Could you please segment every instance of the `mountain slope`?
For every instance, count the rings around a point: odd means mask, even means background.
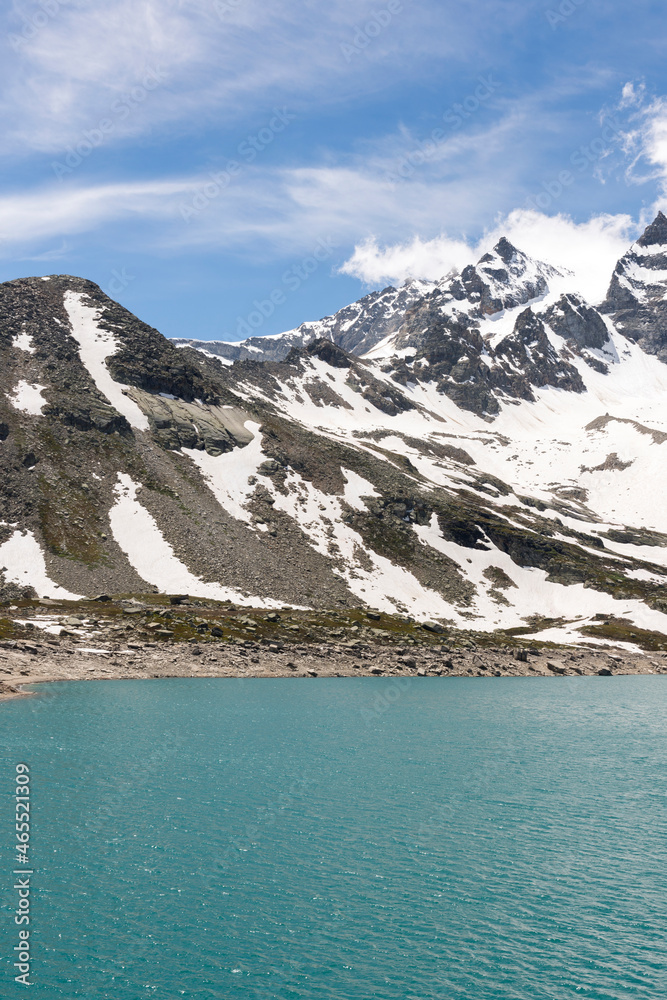
[[[616,326],[627,337],[640,344],[643,350],[660,358],[663,362],[667,362],[667,219],[661,211],[657,217],[640,238],[619,261],[614,271],[606,298],[600,309],[611,316]]]
[[[623,634],[631,644],[644,633],[667,635],[667,516],[657,498],[664,494],[667,476],[667,366],[571,291],[571,280],[502,242],[475,267],[416,292],[410,303],[384,292],[377,325],[356,319],[357,356],[324,336],[294,347],[282,360],[219,360],[212,351],[174,345],[82,279],[65,276],[14,281],[0,286],[0,499],[0,584],[5,598],[36,592],[41,596],[158,590],[268,607],[286,604],[316,608],[363,605],[483,630],[506,629],[561,640]]]

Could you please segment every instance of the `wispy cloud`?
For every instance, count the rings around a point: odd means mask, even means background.
[[[453,7],[392,0],[395,12],[383,30],[369,35],[358,59],[345,60],[343,48],[364,32],[382,6],[370,0],[331,0],[326,5],[309,0],[276,0],[271,4],[248,0],[228,5],[207,0],[78,0],[49,0],[49,14],[34,6],[40,14],[38,30],[28,30],[30,10],[16,6],[4,13],[4,34],[11,40],[0,67],[0,120],[3,126],[5,152],[23,156],[28,151],[57,152],[72,143],[117,101],[130,97],[148,67],[159,67],[168,78],[169,84],[114,134],[114,141],[166,127],[187,132],[215,121],[217,126],[243,118],[271,102],[291,96],[302,104],[340,101],[389,81],[399,72],[408,77],[421,73],[428,59],[464,59],[477,43],[466,19],[457,18]]]
[[[65,190],[46,188],[32,194],[0,198],[0,243],[8,254],[27,244],[88,232],[122,223],[125,243],[135,239],[138,231],[146,247],[173,252],[202,248],[235,249],[241,253],[259,245],[268,259],[286,251],[296,253],[324,234],[344,244],[358,243],[340,271],[371,285],[402,281],[410,277],[436,278],[472,262],[504,235],[527,253],[561,267],[574,269],[582,289],[593,302],[603,297],[613,266],[642,225],[625,214],[595,216],[585,222],[575,222],[564,214],[550,216],[517,208],[503,216],[479,239],[470,240],[440,232],[431,237],[414,236],[390,243],[371,235],[358,240],[360,229],[379,229],[391,210],[393,226],[406,232],[433,229],[433,217],[444,217],[451,190],[438,199],[435,192],[422,191],[400,206],[395,203],[390,185],[382,185],[349,171],[332,170],[323,172],[287,172],[268,185],[262,171],[251,173],[209,204],[189,225],[183,222],[181,211],[211,180],[205,176],[166,181],[116,184]],[[31,257],[37,260],[57,255],[49,252]],[[348,195],[342,207],[342,190]]]
[[[571,219],[559,201],[559,215],[527,210],[526,176],[539,177],[545,134],[557,144],[565,166],[571,166],[572,149],[560,139],[566,123],[550,103],[574,82],[568,78],[551,87],[514,100],[499,77],[479,71],[485,81],[484,100],[464,88],[459,102],[445,101],[430,155],[414,157],[433,130],[431,118],[420,134],[404,125],[346,150],[320,149],[317,162],[280,167],[263,159],[263,154],[244,160],[224,184],[211,179],[223,176],[228,166],[185,171],[179,176],[87,184],[83,170],[59,185],[49,184],[0,196],[0,251],[44,260],[56,242],[101,232],[107,244],[169,254],[223,250],[266,262],[303,251],[325,235],[350,251],[342,272],[372,285],[413,276],[436,277],[474,260],[503,234],[535,257],[576,269],[591,300],[602,298],[612,266],[640,225],[627,214],[591,213],[587,221]],[[29,50],[29,65],[42,67],[33,80],[36,93],[43,84],[51,102],[41,113],[46,125],[30,134],[49,148],[84,119],[90,127],[92,104],[125,93],[146,69],[147,52],[160,68],[161,81],[127,118],[114,118],[113,140],[129,129],[149,128],[162,119],[204,115],[226,100],[231,110],[251,95],[273,96],[263,112],[275,105],[277,84],[288,88],[312,77],[314,87],[326,87],[327,73],[340,73],[341,55],[327,34],[327,49],[301,52],[303,42],[324,28],[332,28],[334,41],[345,37],[375,6],[335,1],[324,15],[315,3],[277,3],[269,12],[254,0],[242,0],[221,19],[213,3],[147,0],[131,6],[124,0],[113,0],[93,9],[81,0],[48,22]],[[647,97],[642,84],[627,84],[616,106],[631,124],[604,163],[631,158],[630,176],[637,181],[640,162],[667,189],[667,100]],[[214,57],[224,67],[205,87],[206,74]],[[53,47],[49,33],[69,32],[63,48]],[[118,39],[107,51],[100,39],[117,28]],[[598,87],[599,75],[592,71],[579,86]],[[407,183],[396,167],[404,162],[412,166]],[[370,41],[389,48],[395,43],[381,34]],[[300,53],[285,63],[285,54],[295,43]],[[62,80],[61,88],[49,86],[49,72]],[[284,141],[282,130],[271,134],[271,145]],[[458,103],[469,116],[456,121]],[[271,46],[265,36],[269,26],[275,29]],[[597,136],[598,124],[590,120],[591,137]],[[249,59],[253,35],[258,51]],[[404,35],[414,30],[406,20]],[[345,72],[341,86],[351,86]]]
[[[233,152],[234,174],[227,159],[218,168],[172,178],[90,185],[75,169],[60,185],[46,185],[0,198],[0,238],[7,246],[87,232],[118,222],[129,222],[146,247],[216,249],[224,247],[268,255],[297,252],[325,233],[348,245],[369,237],[403,239],[415,232],[427,239],[436,236],[446,224],[449,231],[479,228],[499,210],[499,190],[504,190],[510,199],[517,186],[517,161],[503,154],[526,122],[513,110],[499,122],[446,136],[434,157],[406,184],[394,182],[389,174],[397,156],[412,148],[413,137],[405,131],[362,145],[355,153],[324,154],[325,162],[309,166],[277,167],[266,164],[261,151],[251,161],[241,147]],[[284,134],[271,132],[273,145],[284,141]],[[215,182],[214,177],[227,175],[225,184]],[[293,128],[289,112],[284,128]]]
[[[658,182],[660,193],[656,203],[657,207],[664,207],[667,200],[667,97],[648,97],[644,85],[637,87],[630,83],[624,87],[621,106],[631,108],[630,125],[625,137],[628,151],[634,154],[626,175],[630,183],[639,184]]]
[[[191,187],[191,181],[160,181],[156,182],[111,184],[91,187],[71,187],[65,190],[53,185],[32,192],[0,197],[0,245],[11,252],[12,248],[52,240],[56,237],[89,232],[105,224],[134,218],[151,219],[164,219],[175,214],[178,198],[183,196]]]

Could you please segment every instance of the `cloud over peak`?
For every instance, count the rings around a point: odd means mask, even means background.
[[[399,284],[410,278],[438,279],[453,269],[458,269],[475,262],[505,236],[516,246],[531,256],[560,268],[573,270],[577,288],[593,303],[604,297],[614,265],[643,227],[628,215],[598,215],[581,224],[562,214],[549,216],[531,210],[517,209],[502,218],[478,240],[471,241],[442,234],[430,240],[424,240],[417,236],[408,241],[381,246],[372,238],[356,245],[353,253],[340,269],[342,273],[358,278],[368,285]]]

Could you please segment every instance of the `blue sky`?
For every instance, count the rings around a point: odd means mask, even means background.
[[[667,199],[667,25],[663,3],[646,0],[376,0],[273,0],[17,0],[2,7],[4,53],[0,61],[3,183],[0,193],[0,281],[32,274],[71,273],[90,278],[165,335],[232,340],[248,333],[273,334],[334,311],[370,289],[413,276],[434,277],[469,262],[505,232],[526,251],[580,271],[582,287],[593,300],[602,294],[614,261]]]

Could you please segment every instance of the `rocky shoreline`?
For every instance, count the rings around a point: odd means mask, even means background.
[[[353,651],[329,645],[288,646],[273,651],[262,645],[210,647],[181,643],[165,646],[151,645],[138,649],[116,648],[102,652],[84,649],[67,642],[52,645],[17,643],[0,647],[0,700],[25,696],[22,686],[45,682],[75,680],[149,679],[183,677],[225,678],[336,677],[559,677],[667,674],[667,653],[643,655],[612,648],[589,650],[573,647],[515,652],[492,650],[452,650],[446,646],[417,650],[389,647]]]
[[[630,649],[622,643],[586,641],[568,646],[535,640],[527,634],[550,621],[532,622],[532,628],[490,633],[458,630],[438,622],[419,622],[408,616],[391,615],[366,609],[333,609],[326,611],[247,609],[225,602],[196,600],[186,595],[141,594],[98,598],[79,601],[26,600],[6,605],[0,614],[0,699],[20,697],[24,686],[48,681],[201,677],[249,678],[367,676],[381,677],[568,676],[632,674],[667,674],[667,653],[662,646]],[[603,625],[613,634],[613,622]],[[651,633],[643,641],[654,643]],[[643,637],[632,632],[636,642]]]

